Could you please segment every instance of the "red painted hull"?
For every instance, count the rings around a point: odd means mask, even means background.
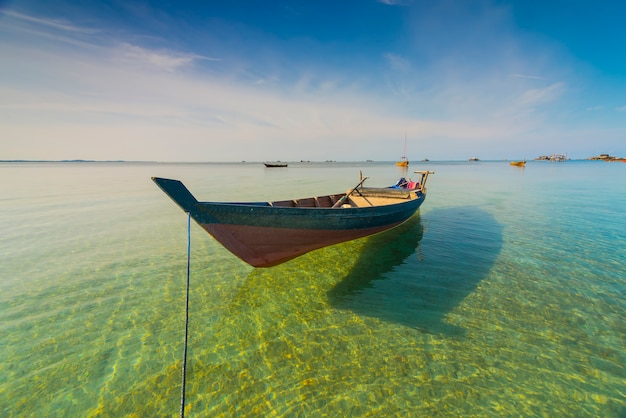
[[[297,257],[313,250],[343,242],[364,237],[390,229],[405,221],[382,226],[356,230],[293,229],[224,224],[200,224],[203,228],[232,253],[254,267],[271,267]]]

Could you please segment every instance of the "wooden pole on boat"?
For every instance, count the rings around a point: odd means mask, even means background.
[[[346,199],[356,190],[361,186],[364,181],[368,179],[368,177],[366,177],[361,179],[359,183],[347,193],[338,200],[332,207],[332,208],[336,208],[341,206]]]
[[[421,175],[419,190],[420,189],[424,194],[426,191],[425,184],[426,184],[428,177],[429,174],[436,174],[434,173],[436,172],[427,170],[423,171],[418,171],[420,170],[413,172]]]

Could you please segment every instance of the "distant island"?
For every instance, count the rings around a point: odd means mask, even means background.
[[[564,161],[569,160],[569,159],[566,154],[553,154],[549,156],[541,156],[534,159],[534,160],[547,161]]]
[[[611,161],[625,161],[626,159],[626,158],[615,157],[610,155],[611,154],[600,154],[599,156],[595,156],[587,158],[588,160],[592,160]]]

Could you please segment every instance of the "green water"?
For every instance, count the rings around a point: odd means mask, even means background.
[[[530,163],[523,169],[503,163],[414,163],[409,169],[434,169],[427,199],[417,216],[390,232],[312,252],[275,268],[254,270],[230,254],[194,223],[191,230],[190,333],[186,396],[187,416],[529,416],[624,417],[626,413],[626,183],[626,164],[597,162]],[[128,163],[4,164],[0,164],[0,406],[3,416],[172,416],[179,415],[183,343],[187,232],[187,216],[150,181],[151,176],[179,178],[202,200],[266,200],[308,196],[346,190],[357,183],[360,169],[373,187],[391,184],[403,173],[391,163],[296,163],[285,169],[265,169],[262,164],[132,164]]]

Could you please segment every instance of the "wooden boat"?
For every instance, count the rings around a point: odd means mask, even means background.
[[[254,267],[270,267],[284,262],[316,249],[367,236],[390,229],[403,223],[416,212],[425,199],[426,193],[425,184],[430,171],[416,171],[420,176],[419,181],[385,188],[363,188],[364,177],[352,190],[342,193],[298,199],[262,202],[199,202],[179,180],[152,177],[153,181],[202,227],[233,254]]]
[[[520,161],[511,161],[510,164],[512,166],[524,167],[526,163],[526,161],[524,160]]]
[[[271,168],[286,167],[289,165],[286,163],[264,163],[265,167]]]

